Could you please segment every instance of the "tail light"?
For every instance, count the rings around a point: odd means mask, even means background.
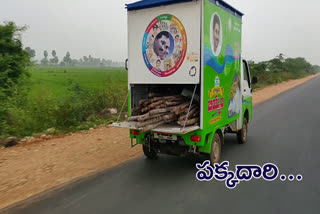
[[[131,130],[131,134],[136,136],[140,134],[139,130]]]
[[[196,142],[201,142],[201,136],[191,136],[191,141]]]

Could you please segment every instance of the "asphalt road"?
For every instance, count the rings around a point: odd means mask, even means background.
[[[282,181],[278,179],[272,182],[265,181],[261,179],[248,182],[241,182],[235,189],[230,190],[225,187],[224,183],[213,180],[209,182],[200,182],[196,180],[195,175],[197,171],[194,164],[200,160],[194,157],[179,158],[162,155],[157,161],[150,161],[142,157],[105,171],[89,178],[83,179],[41,195],[32,200],[28,200],[2,212],[4,213],[43,214],[52,214],[75,213],[79,214],[96,213],[132,213],[162,213],[254,213],[320,213],[320,186],[319,182],[320,174],[320,123],[320,76],[303,85],[282,94],[262,104],[255,106],[253,114],[253,121],[250,126],[247,144],[241,145],[237,144],[235,135],[226,135],[223,150],[223,159],[231,162],[231,169],[237,164],[263,164],[269,162],[277,164],[281,174],[303,175],[303,181]]]

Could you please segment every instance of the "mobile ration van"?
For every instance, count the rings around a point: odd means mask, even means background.
[[[130,128],[131,147],[142,143],[145,155],[150,159],[156,158],[158,153],[177,155],[183,155],[188,153],[209,154],[212,163],[220,161],[224,133],[236,133],[239,143],[245,143],[247,138],[248,124],[252,118],[252,93],[249,69],[247,63],[241,56],[242,13],[221,0],[144,0],[127,5],[128,17],[128,61],[126,66],[128,70],[129,92],[128,96],[129,116],[134,108],[138,105],[139,101],[147,98],[150,91],[155,88],[161,91],[171,90],[182,91],[187,88],[193,91],[191,103],[197,98],[200,111],[200,120],[198,124],[182,127],[176,124],[164,124],[144,133],[130,122],[114,123],[113,126]]]

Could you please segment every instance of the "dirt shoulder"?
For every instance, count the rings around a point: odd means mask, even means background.
[[[320,74],[315,74],[317,75],[311,75],[301,79],[291,80],[277,84],[266,87],[262,89],[258,90],[253,93],[253,105],[257,104],[272,98],[273,97],[280,94],[281,93],[291,89],[300,85],[318,76],[320,76]]]
[[[104,126],[93,130],[80,132],[59,137],[49,140],[30,143],[20,144],[14,147],[0,149],[0,209],[44,191],[52,188],[76,178],[88,175],[95,172],[112,167],[124,162],[142,155],[141,146],[130,147],[129,131],[126,129],[108,127]],[[299,85],[319,75],[314,75],[301,79],[288,81],[259,90],[253,94],[253,103],[256,104],[271,98],[283,92]]]

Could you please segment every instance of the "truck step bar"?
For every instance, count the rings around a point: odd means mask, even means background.
[[[176,124],[164,124],[152,130],[151,131],[167,133],[176,134],[186,134],[193,131],[200,129],[200,127],[198,126],[188,126],[184,128]],[[113,123],[109,126],[114,127],[127,128],[131,129],[140,130],[143,128],[136,128],[135,124],[137,123],[135,122],[123,122],[119,123]]]

